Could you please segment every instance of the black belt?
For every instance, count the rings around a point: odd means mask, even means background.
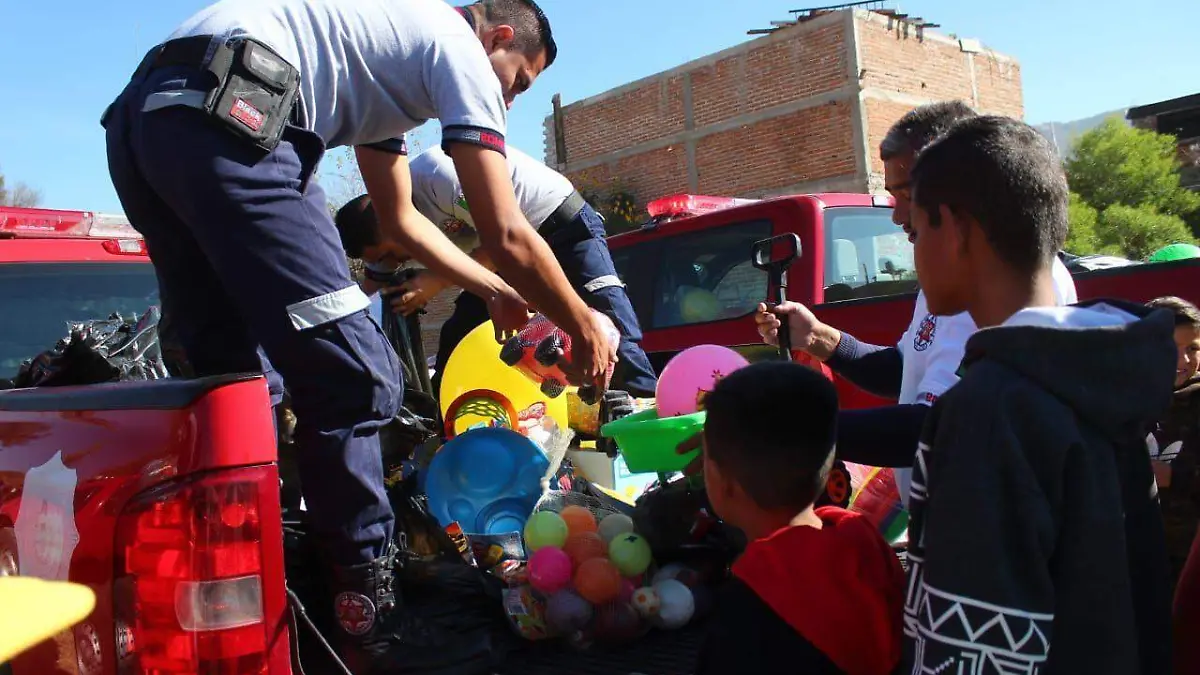
[[[138,73],[143,74],[159,68],[175,66],[181,66],[201,68],[206,65],[209,49],[215,37],[210,35],[201,35],[174,39],[158,45],[154,47],[146,54],[138,68]]]
[[[573,191],[555,210],[550,216],[545,219],[539,228],[539,232],[545,236],[553,233],[559,228],[566,227],[574,220],[586,205],[586,201],[578,191]]]
[[[160,68],[171,67],[184,67],[201,69],[208,66],[211,46],[217,35],[198,35],[169,40],[154,47],[146,55],[136,71],[139,76]],[[303,107],[300,103],[300,95],[298,92],[288,119],[292,125],[304,127]]]

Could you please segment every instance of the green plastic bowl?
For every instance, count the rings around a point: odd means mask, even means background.
[[[606,424],[601,429],[602,436],[615,440],[630,473],[665,473],[681,471],[699,454],[699,450],[683,455],[675,453],[677,445],[703,429],[706,416],[704,411],[682,416],[659,418],[656,409],[648,409]]]

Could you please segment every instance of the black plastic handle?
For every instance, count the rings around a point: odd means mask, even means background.
[[[791,264],[801,256],[801,241],[795,233],[786,233],[756,242],[752,248],[752,261],[754,266],[769,273],[769,285],[775,288],[775,301],[768,300],[768,306],[773,308],[786,301],[787,271]],[[778,340],[780,353],[784,360],[791,360],[791,345],[788,321],[783,320],[778,330]]]

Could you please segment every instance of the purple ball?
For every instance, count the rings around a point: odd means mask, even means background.
[[[564,589],[551,596],[547,602],[545,617],[548,624],[555,630],[562,633],[569,633],[581,630],[588,624],[593,615],[593,606],[572,589]]]

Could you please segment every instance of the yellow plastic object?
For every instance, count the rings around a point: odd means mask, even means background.
[[[503,363],[499,357],[501,346],[495,341],[493,323],[488,321],[473,330],[460,342],[448,360],[442,380],[439,395],[439,403],[444,418],[450,406],[464,394],[477,390],[488,390],[497,392],[505,397],[519,416],[521,412],[540,402],[547,406],[547,414],[562,430],[568,427],[567,398],[565,394],[553,399],[544,395],[538,386],[514,369]]]
[[[12,576],[0,578],[0,642],[0,663],[4,663],[35,645],[84,620],[92,611],[95,605],[95,595],[89,587],[70,582],[48,581],[32,577]]]
[[[682,442],[703,429],[706,416],[706,411],[665,418],[658,417],[657,409],[648,409],[605,424],[600,431],[606,437],[614,439],[631,473],[665,473],[681,471],[699,454],[698,450],[682,455],[676,453],[676,447]]]

